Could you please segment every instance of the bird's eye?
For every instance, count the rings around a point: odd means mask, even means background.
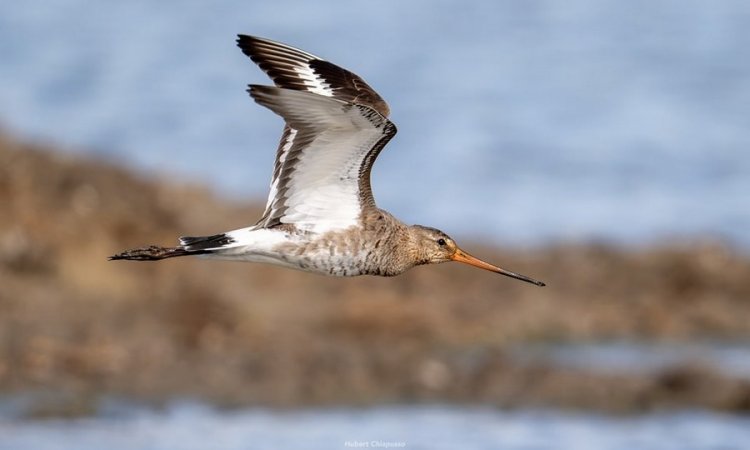
[[[437,243],[441,246],[445,246],[446,244],[446,243],[445,239],[441,238],[437,240]]]

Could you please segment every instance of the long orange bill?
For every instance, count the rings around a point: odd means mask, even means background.
[[[545,283],[520,274],[503,269],[483,261],[466,253],[462,249],[457,249],[453,256],[450,258],[454,261],[460,262],[497,273],[540,286],[545,286]]]

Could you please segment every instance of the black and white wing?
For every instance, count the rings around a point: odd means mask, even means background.
[[[281,88],[306,91],[334,98],[345,102],[368,106],[387,118],[389,114],[389,108],[386,102],[361,78],[355,74],[309,53],[284,44],[266,39],[239,34],[237,42],[243,53],[249,57],[274,81],[275,85]]]
[[[380,151],[396,132],[396,127],[386,118],[390,111],[384,100],[357,75],[306,52],[270,40],[240,35],[238,41],[240,48],[270,76],[277,87],[251,86],[249,92],[258,103],[269,108],[284,118],[285,126],[277,152],[271,187],[265,211],[257,226],[269,228],[284,223],[293,224],[302,229],[318,232],[342,229],[358,224],[362,208],[375,205],[370,186],[371,166]]]

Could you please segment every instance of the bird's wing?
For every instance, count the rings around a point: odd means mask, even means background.
[[[370,107],[387,119],[389,112],[389,108],[386,102],[359,76],[314,55],[284,44],[270,40],[246,35],[239,35],[237,43],[245,55],[249,56],[274,82],[277,87],[309,92],[354,104]],[[277,214],[272,209],[275,200],[279,193],[280,180],[292,176],[284,171],[285,161],[297,137],[298,131],[287,123],[284,128],[277,152],[265,211],[259,225],[270,223],[268,218]],[[367,182],[369,187],[369,176]]]
[[[244,35],[238,35],[237,43],[245,55],[249,56],[274,82],[277,87],[310,92],[330,97],[350,103],[368,106],[387,118],[389,114],[389,108],[385,101],[361,78],[355,74],[309,53],[281,43],[261,38]]]
[[[254,100],[283,117],[293,139],[286,141],[279,172],[266,212],[258,225],[266,228],[288,223],[301,229],[319,233],[343,229],[359,224],[362,208],[374,205],[370,184],[370,172],[372,164],[380,151],[396,132],[395,126],[379,112],[366,105],[353,103],[307,91],[265,86],[251,85],[249,91]]]

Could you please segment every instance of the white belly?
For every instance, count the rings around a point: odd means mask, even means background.
[[[355,276],[367,273],[364,260],[367,256],[354,245],[354,251],[349,251],[345,248],[333,250],[329,247],[318,245],[309,245],[310,235],[297,235],[275,229],[242,229],[226,233],[236,240],[232,244],[213,253],[204,255],[205,258],[253,262],[271,264],[293,269],[333,276]]]

